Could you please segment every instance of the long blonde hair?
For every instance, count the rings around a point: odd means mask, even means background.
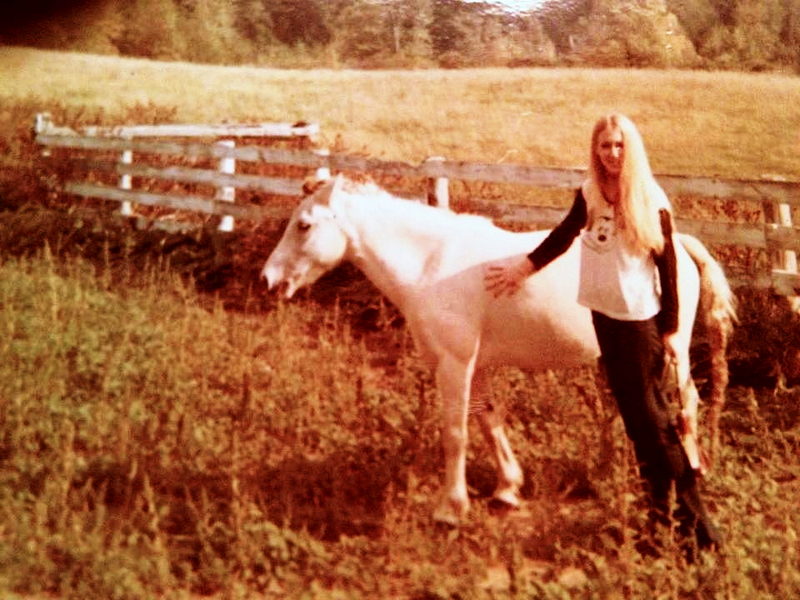
[[[633,122],[626,116],[619,114],[609,114],[599,119],[595,125],[592,133],[588,179],[584,187],[590,224],[596,211],[605,201],[602,185],[608,182],[608,176],[598,154],[598,139],[601,133],[609,129],[619,129],[623,137],[623,148],[622,167],[619,176],[619,196],[616,220],[620,235],[631,250],[635,252],[648,253],[653,250],[659,253],[663,250],[664,240],[659,217],[659,209],[664,208],[672,211],[666,195],[653,176],[642,137]]]

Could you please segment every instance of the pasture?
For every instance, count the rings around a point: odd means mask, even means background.
[[[220,67],[138,60],[0,47],[1,100],[6,120],[19,100],[38,100],[44,111],[56,105],[67,107],[87,121],[99,116],[113,122],[133,122],[154,114],[156,107],[173,122],[320,122],[324,145],[377,157],[417,162],[435,154],[453,159],[566,167],[586,165],[588,131],[598,116],[614,109],[626,113],[639,124],[649,148],[655,173],[759,178],[766,173],[800,179],[800,163],[797,159],[800,79],[788,75],[711,72],[562,69],[377,71],[289,71],[242,67]]]
[[[797,157],[800,81],[787,76],[707,73],[569,70],[377,72],[293,72],[153,63],[0,47],[1,199],[19,206],[17,225],[28,210],[23,243],[6,230],[0,263],[0,495],[0,594],[65,598],[405,598],[790,598],[800,594],[797,499],[800,495],[800,389],[780,371],[758,378],[751,367],[776,368],[800,339],[800,323],[780,299],[741,291],[741,321],[732,347],[733,381],[721,423],[723,447],[705,486],[712,512],[726,535],[725,551],[688,566],[667,534],[661,558],[640,556],[633,544],[643,518],[631,454],[613,410],[598,403],[589,371],[531,373],[505,368],[492,376],[491,389],[509,406],[508,433],[526,475],[521,511],[494,512],[488,502],[495,479],[482,437],[472,428],[467,478],[473,502],[469,520],[459,529],[437,529],[430,517],[442,475],[438,407],[433,385],[395,311],[348,269],[320,282],[321,288],[289,303],[268,297],[255,280],[206,293],[153,243],[151,253],[132,261],[129,250],[143,243],[124,230],[91,249],[76,245],[103,224],[68,212],[68,230],[44,229],[36,204],[59,205],[58,200],[35,198],[35,165],[26,130],[35,111],[52,110],[71,122],[319,120],[327,144],[348,151],[416,162],[433,153],[461,159],[566,166],[583,165],[588,128],[598,114],[617,107],[640,122],[657,172],[800,178]],[[243,279],[258,271],[276,239],[274,232],[244,231],[232,274]],[[32,205],[18,205],[29,192]]]

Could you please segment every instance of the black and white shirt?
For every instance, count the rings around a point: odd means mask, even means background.
[[[588,219],[587,205],[583,192],[580,188],[576,193],[575,200],[567,216],[529,256],[536,270],[541,269],[569,248],[576,236],[581,235],[581,265],[578,303],[618,320],[645,320],[658,315],[660,328],[664,334],[677,330],[677,283],[675,250],[672,241],[672,223],[666,198],[660,212],[661,224],[665,239],[664,251],[659,254],[653,253],[638,255],[631,252],[619,234],[612,204],[602,207],[594,213],[591,225],[587,227]]]

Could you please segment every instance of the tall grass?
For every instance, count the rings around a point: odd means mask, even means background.
[[[4,359],[0,365],[0,593],[47,593],[63,598],[183,598],[195,593],[223,598],[529,598],[606,598],[627,597],[790,598],[800,592],[797,556],[800,413],[784,409],[800,400],[796,389],[762,395],[735,387],[719,467],[707,483],[707,497],[728,539],[725,551],[688,566],[666,530],[661,558],[644,558],[635,549],[643,519],[631,456],[612,410],[596,403],[591,377],[585,372],[529,376],[505,369],[493,378],[494,394],[510,407],[511,436],[527,474],[525,510],[515,514],[492,513],[487,501],[495,477],[474,429],[468,477],[475,500],[472,518],[458,531],[436,530],[429,518],[440,476],[438,410],[430,377],[420,365],[403,330],[385,326],[368,335],[357,334],[336,306],[320,312],[300,304],[281,304],[267,314],[228,313],[159,266],[136,272],[94,266],[76,259],[58,261],[46,252],[35,258],[6,260],[0,266],[0,342]]]

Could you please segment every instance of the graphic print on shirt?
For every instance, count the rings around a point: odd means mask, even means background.
[[[582,255],[581,260],[581,274],[578,303],[618,320],[643,320],[651,317],[658,312],[660,305],[655,285],[656,279],[655,265],[650,254],[634,254],[629,252],[620,234],[612,207],[604,206],[594,217],[590,225],[581,232]]]
[[[582,233],[582,240],[584,245],[596,252],[601,253],[607,252],[613,248],[613,244],[616,234],[616,229],[613,217],[603,215],[599,215],[594,220],[590,228],[586,230]]]

